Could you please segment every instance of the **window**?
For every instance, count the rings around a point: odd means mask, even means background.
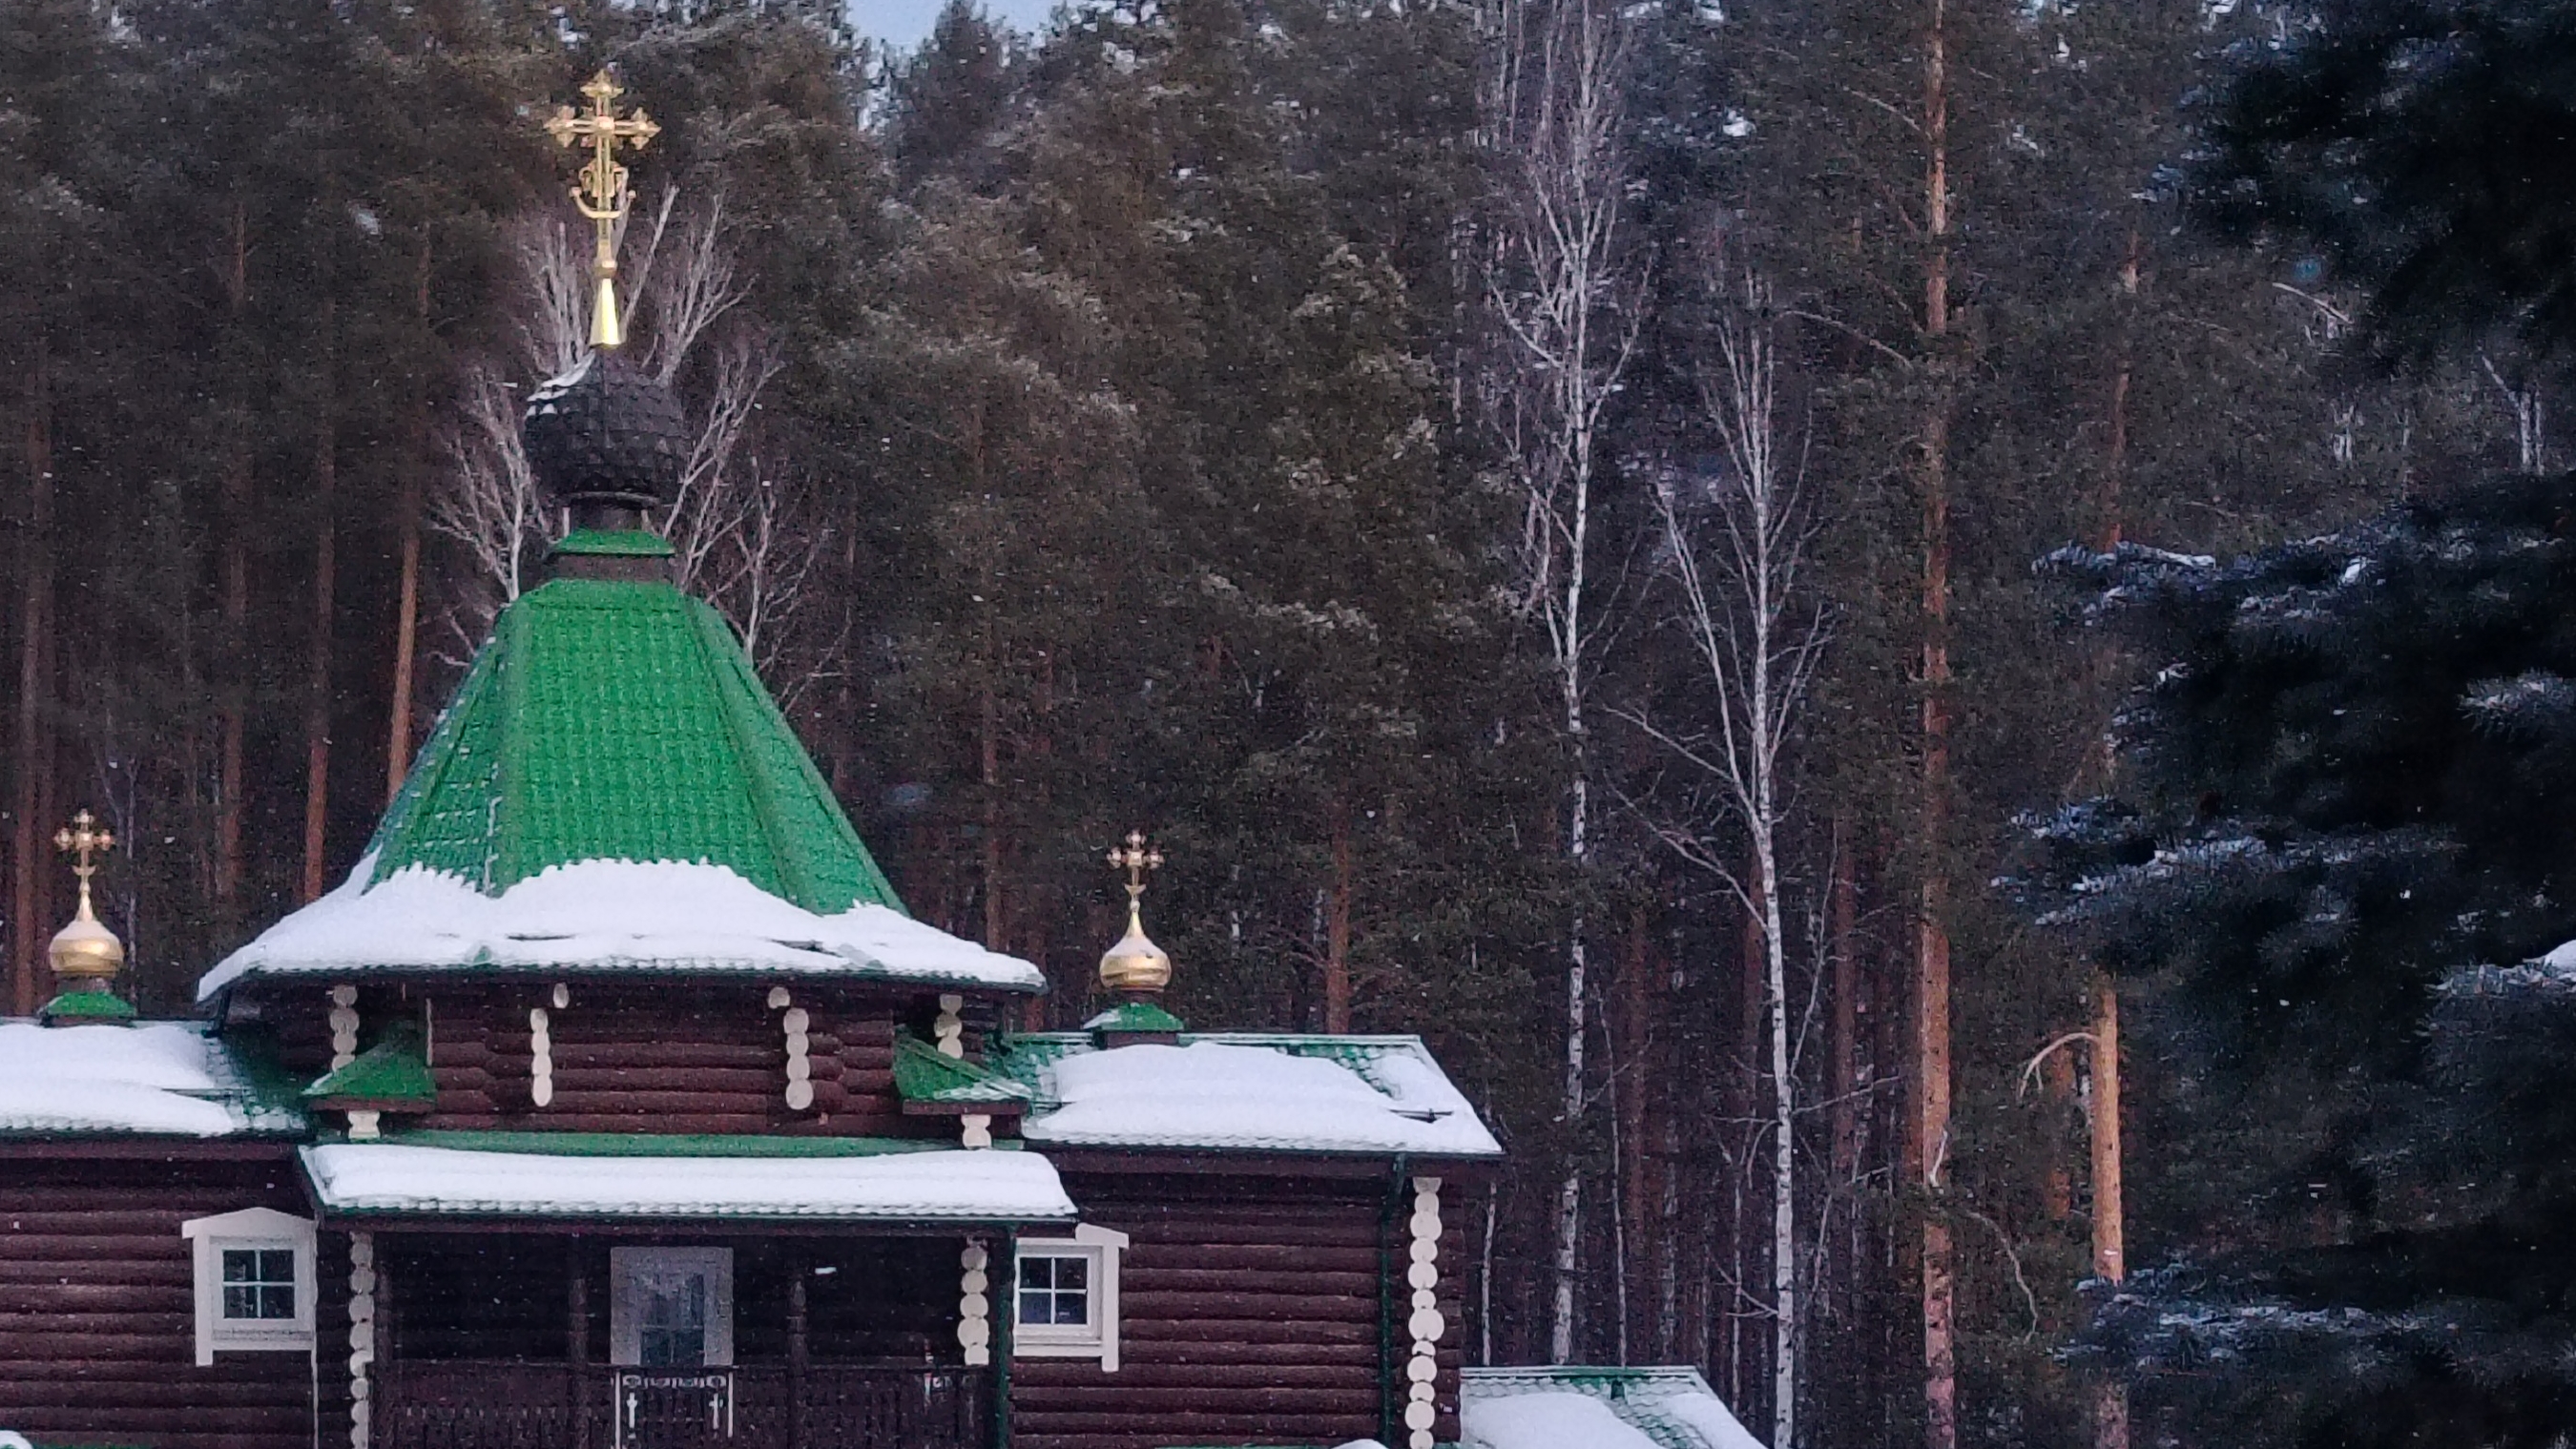
[[[1069,1239],[1022,1239],[1017,1246],[1014,1351],[1020,1357],[1096,1357],[1105,1372],[1118,1370],[1118,1264],[1130,1241],[1125,1234],[1087,1224],[1076,1227]]]
[[[199,1365],[211,1365],[217,1353],[308,1350],[314,1346],[314,1223],[263,1207],[183,1222],[182,1237],[191,1244],[195,1287],[196,1355]]]
[[[222,1292],[221,1318],[226,1321],[285,1321],[295,1319],[298,1296],[293,1248],[246,1248],[220,1247]]]
[[[1091,1256],[1087,1251],[1025,1251],[1021,1257],[1019,1288],[1020,1321],[1021,1325],[1091,1327]]]
[[[611,1249],[610,1351],[614,1364],[649,1367],[727,1366],[733,1362],[733,1251],[725,1248],[620,1248]]]

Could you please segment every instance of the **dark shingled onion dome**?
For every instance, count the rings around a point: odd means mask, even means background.
[[[684,461],[686,424],[672,391],[613,351],[594,351],[566,372],[539,385],[530,396],[523,420],[524,448],[535,479],[551,501],[570,509],[575,530],[634,530],[644,528],[643,512],[673,503]]]

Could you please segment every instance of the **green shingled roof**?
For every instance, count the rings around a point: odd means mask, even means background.
[[[897,1037],[894,1071],[896,1085],[907,1111],[1019,1110],[1027,1106],[1033,1095],[1029,1087],[973,1062],[947,1056],[932,1045],[908,1034]]]
[[[438,1094],[419,1029],[410,1022],[398,1022],[373,1046],[306,1087],[300,1095],[308,1103],[337,1109],[433,1110]]]
[[[728,867],[763,890],[825,915],[867,902],[901,910],[901,904],[768,694],[730,628],[715,610],[665,583],[558,578],[515,600],[500,617],[371,842],[375,881],[415,864],[459,877],[491,895],[553,866],[587,860],[707,862]]]

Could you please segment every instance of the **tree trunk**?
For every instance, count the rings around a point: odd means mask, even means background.
[[[2117,1284],[2125,1278],[2124,1211],[2121,1146],[2121,1083],[2119,1053],[2119,1006],[2116,985],[2106,973],[2095,973],[2089,1112],[2093,1205],[2092,1240],[2094,1276]],[[2134,307],[2123,309],[2114,389],[2100,549],[2116,548],[2123,531],[2123,495],[2128,409],[2134,350]],[[2094,1449],[2127,1449],[2130,1441],[2128,1393],[2125,1383],[2106,1381],[2094,1385],[2093,1404]],[[2124,303],[2133,304],[2140,287],[2140,236],[2133,225],[2120,275]],[[2103,775],[2107,783],[2111,764],[2109,732],[2105,730],[2101,746]]]
[[[318,401],[314,455],[315,558],[312,596],[313,616],[308,661],[306,732],[307,767],[301,899],[310,903],[324,891],[332,711],[333,622],[336,578],[336,454],[333,304],[326,298],[319,314],[323,335],[320,397]]]
[[[2124,1211],[2121,1148],[2119,1034],[2119,1003],[2115,983],[2104,973],[2095,982],[2090,1106],[2093,1191],[2093,1275],[2116,1284],[2125,1279]],[[2126,1384],[2108,1381],[2096,1385],[2093,1407],[2096,1449],[2127,1449],[2130,1439]]]
[[[1947,454],[1950,426],[1947,287],[1952,245],[1947,146],[1950,103],[1945,0],[1932,0],[1925,52],[1924,86],[1926,268],[1924,328],[1936,385],[1923,436],[1923,564],[1921,882],[1917,940],[1914,1153],[1922,1196],[1921,1296],[1926,1449],[1956,1449],[1957,1421],[1953,1244],[1941,1199],[1951,1107],[1950,963],[1946,831],[1950,785],[1949,612],[1951,586]]]
[[[398,795],[408,769],[411,747],[421,537],[422,471],[427,465],[428,385],[425,373],[419,382],[412,413],[408,455],[404,460],[397,512],[399,576],[394,673],[388,712],[387,801]],[[430,318],[431,250],[424,241],[416,276],[415,323],[426,336]]]
[[[1352,827],[1347,802],[1337,797],[1330,808],[1329,830],[1332,878],[1327,904],[1323,982],[1324,1028],[1329,1033],[1348,1033],[1351,1029],[1352,986],[1349,959],[1354,872]]]
[[[1829,915],[1832,1015],[1830,1021],[1830,1161],[1836,1187],[1848,1185],[1857,1179],[1859,1155],[1858,1001],[1857,880],[1849,831],[1838,821],[1834,831],[1835,851]]]
[[[247,713],[251,691],[248,628],[248,557],[253,470],[246,414],[250,398],[246,391],[238,397],[223,460],[223,494],[226,519],[222,577],[223,649],[228,657],[219,706],[219,799],[216,818],[215,900],[226,908],[237,900],[244,876],[243,835],[245,811]],[[248,291],[246,205],[236,199],[229,220],[229,246],[225,282],[229,329],[236,339],[245,325]]]
[[[12,889],[13,970],[11,995],[13,1015],[31,1017],[40,1003],[47,925],[40,907],[42,828],[53,755],[47,706],[52,684],[51,611],[53,584],[54,471],[48,339],[39,331],[33,339],[34,355],[26,377],[27,401],[22,453],[28,488],[28,509],[21,564],[23,590],[20,617],[19,682],[16,737],[17,790]]]
[[[1655,1220],[1649,1209],[1651,1185],[1647,1100],[1649,1084],[1663,1080],[1663,1074],[1649,1069],[1652,964],[1648,944],[1649,916],[1643,900],[1632,904],[1626,954],[1621,973],[1621,1009],[1618,1015],[1621,1060],[1626,1064],[1628,1084],[1618,1095],[1618,1120],[1614,1128],[1623,1146],[1622,1175],[1623,1223],[1636,1240],[1627,1246],[1636,1261],[1655,1262],[1657,1254],[1646,1225]],[[1630,1325],[1624,1312],[1621,1332],[1623,1360],[1630,1340]],[[1669,1272],[1656,1274],[1659,1281],[1669,1282]],[[1666,1345],[1655,1344],[1659,1362]]]

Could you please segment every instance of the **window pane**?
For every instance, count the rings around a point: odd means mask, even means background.
[[[703,1273],[649,1273],[638,1276],[637,1286],[642,1298],[638,1357],[648,1366],[695,1366],[705,1360],[708,1283]]]
[[[295,1316],[295,1254],[288,1249],[225,1249],[221,1251],[222,1317],[235,1320],[292,1320]]]
[[[1081,1257],[1061,1257],[1053,1260],[1056,1274],[1055,1287],[1079,1292],[1087,1288],[1087,1275],[1088,1259]]]

